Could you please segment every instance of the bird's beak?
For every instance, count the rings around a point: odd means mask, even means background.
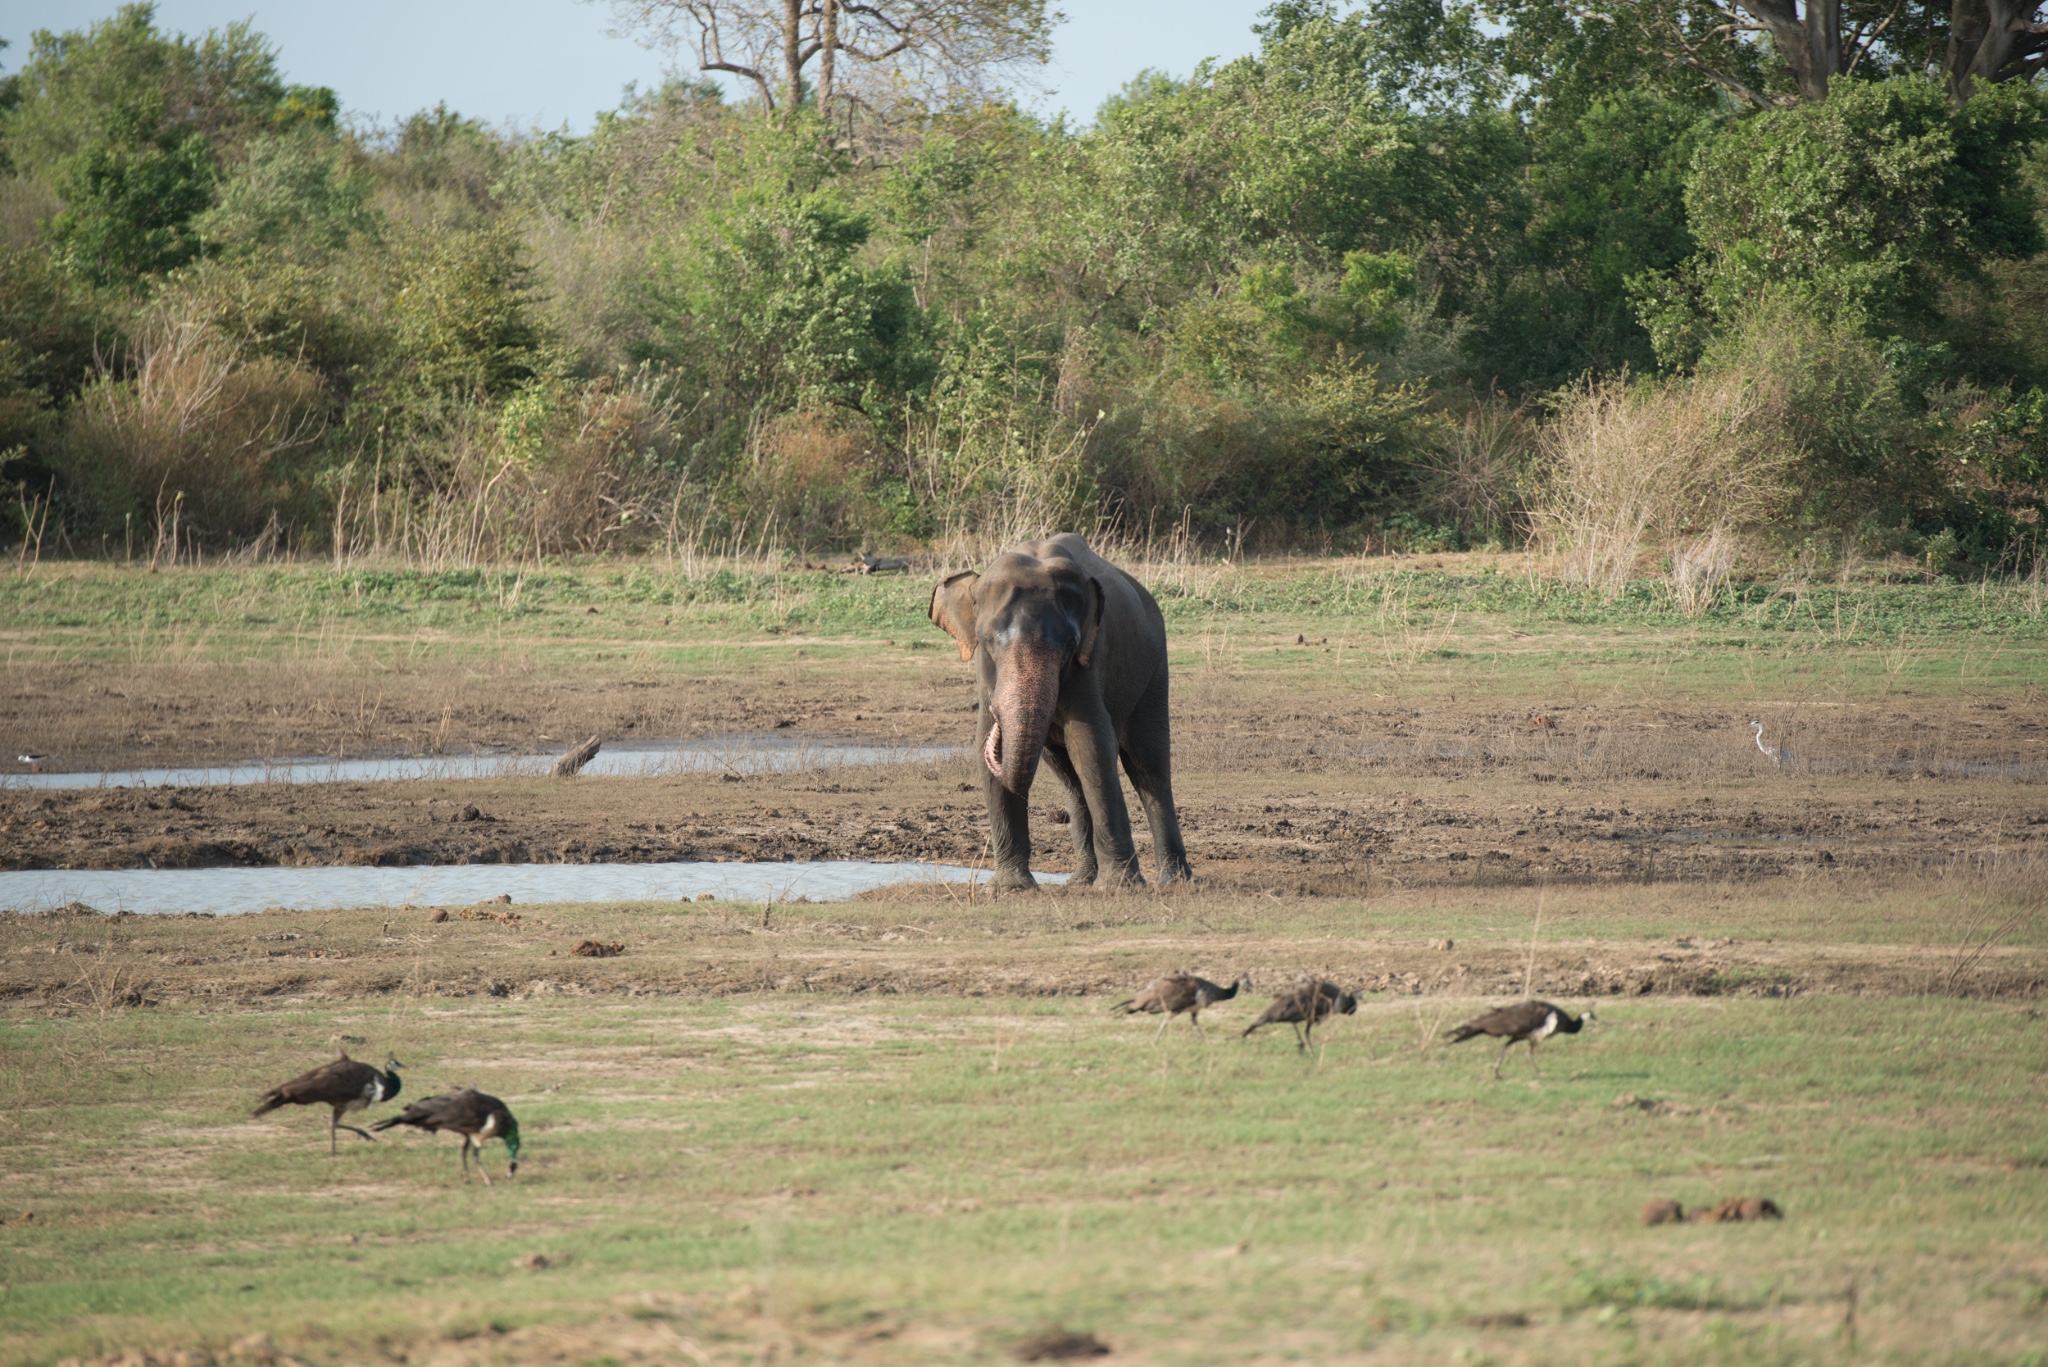
[[[517,1160],[513,1160],[508,1163],[508,1179],[515,1179],[520,1165]]]

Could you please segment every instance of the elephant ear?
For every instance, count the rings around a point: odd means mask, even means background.
[[[969,570],[954,574],[935,587],[930,601],[929,616],[934,623],[954,638],[959,648],[962,660],[970,660],[976,647],[974,589],[979,577],[978,572]]]
[[[1091,666],[1096,640],[1102,623],[1105,610],[1105,595],[1099,580],[1092,577],[1088,580],[1092,601],[1092,614],[1082,633],[1082,641],[1076,657],[1077,666],[1085,669]]]

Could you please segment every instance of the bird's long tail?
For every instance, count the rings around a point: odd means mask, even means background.
[[[1460,1042],[1475,1037],[1483,1032],[1469,1025],[1460,1025],[1446,1032],[1445,1038],[1447,1042],[1452,1043]]]
[[[1111,1006],[1109,1010],[1113,1012],[1121,1011],[1125,1014],[1133,1014],[1135,998],[1122,1001]]]
[[[381,1132],[403,1123],[407,1123],[407,1117],[400,1115],[387,1118],[372,1124],[369,1128],[374,1131]]]
[[[256,1109],[251,1113],[252,1117],[260,1117],[282,1107],[286,1103],[280,1093],[274,1091],[264,1095]]]

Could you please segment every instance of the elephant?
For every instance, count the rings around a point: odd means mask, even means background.
[[[1116,770],[1119,758],[1145,809],[1161,882],[1192,877],[1172,793],[1167,646],[1163,614],[1151,594],[1131,576],[1102,558],[1078,534],[1066,533],[1004,551],[985,570],[956,573],[934,587],[928,614],[977,666],[978,748],[994,846],[996,888],[1031,889],[1028,795],[1042,755],[1065,785],[1078,862],[1068,885],[1142,886],[1128,810]]]

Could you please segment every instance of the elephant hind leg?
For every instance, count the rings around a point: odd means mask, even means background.
[[[1141,700],[1127,724],[1119,753],[1125,771],[1143,807],[1153,843],[1158,876],[1161,883],[1192,878],[1171,785],[1171,744],[1168,720],[1166,681],[1163,674]]]
[[[1094,847],[1094,824],[1081,783],[1070,758],[1064,748],[1048,745],[1043,752],[1043,760],[1060,779],[1066,795],[1066,801],[1076,853],[1076,868],[1069,881],[1069,886],[1088,886],[1096,880],[1098,863]]]

